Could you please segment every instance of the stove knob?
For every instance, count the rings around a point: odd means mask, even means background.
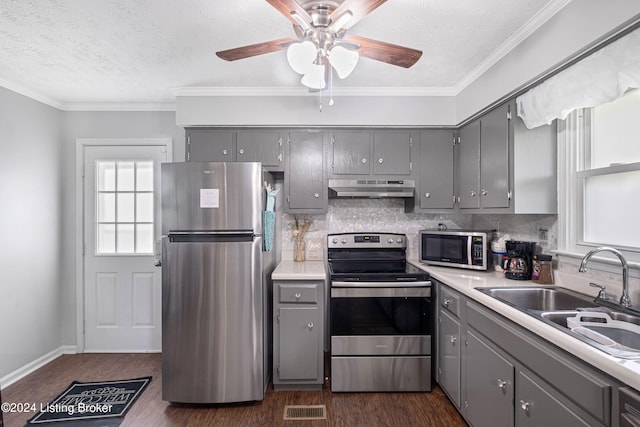
[[[338,243],[338,239],[334,237],[332,240],[333,245],[334,244],[337,244]]]
[[[403,243],[402,242],[402,238],[397,238],[396,242],[399,244]]]
[[[342,244],[346,244],[347,243],[347,239],[345,238],[344,237],[341,241]]]
[[[389,238],[391,239],[388,239],[388,243],[391,244],[395,243],[394,242],[393,238]]]

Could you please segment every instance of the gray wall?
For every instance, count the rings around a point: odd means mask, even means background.
[[[62,288],[60,279],[64,256],[61,240],[63,219],[62,148],[62,113],[58,110],[0,87],[0,234],[2,243],[0,247],[0,349],[0,378],[57,349],[61,345]]]

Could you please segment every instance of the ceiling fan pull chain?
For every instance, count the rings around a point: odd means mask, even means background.
[[[329,106],[333,106],[334,105],[333,92],[333,69],[334,68],[330,67],[329,75],[330,95]]]

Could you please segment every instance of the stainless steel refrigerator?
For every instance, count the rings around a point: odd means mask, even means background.
[[[162,164],[162,364],[163,400],[180,403],[224,403],[262,400],[269,380],[271,330],[270,319],[270,278],[275,262],[272,253],[263,250],[263,212],[266,200],[265,186],[273,186],[271,175],[263,170],[260,163],[187,162]]]

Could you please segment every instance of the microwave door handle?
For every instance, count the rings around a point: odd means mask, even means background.
[[[472,242],[473,238],[471,236],[467,236],[467,265],[471,266],[472,264],[473,266],[472,253]]]

